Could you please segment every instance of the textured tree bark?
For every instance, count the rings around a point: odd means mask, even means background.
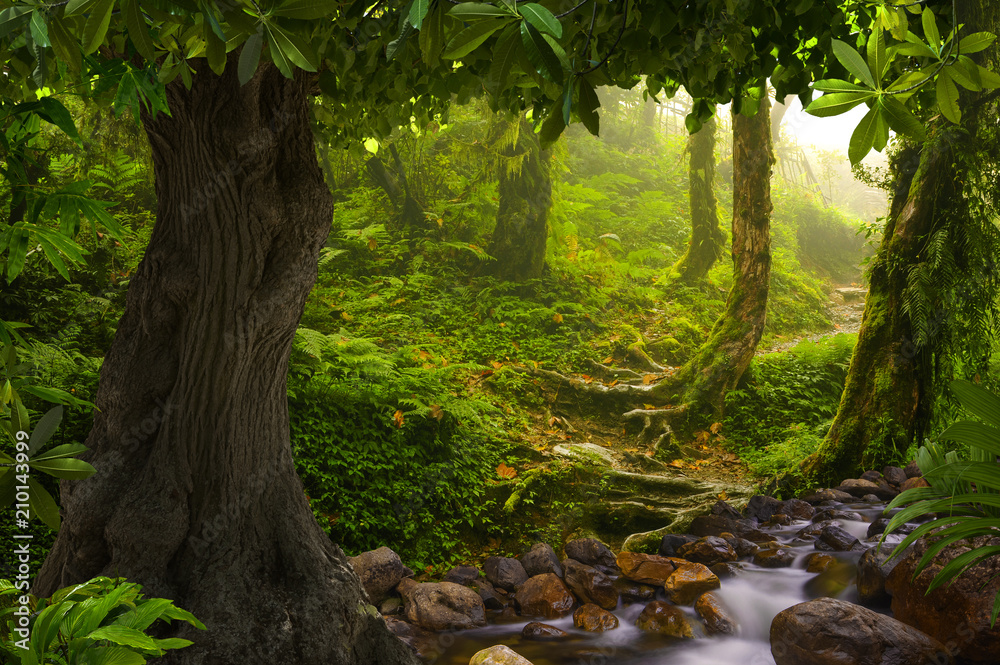
[[[733,113],[734,175],[732,241],[734,283],[727,299],[726,310],[714,326],[708,339],[691,360],[682,367],[671,381],[658,384],[653,394],[675,404],[687,404],[689,425],[704,417],[721,418],[726,394],[734,388],[753,358],[764,328],[771,264],[770,237],[770,218],[773,208],[770,196],[770,173],[774,162],[770,133],[769,102],[766,96],[761,100],[759,111],[752,118]]]
[[[262,66],[245,86],[238,85],[235,55],[219,78],[201,61],[190,91],[178,81],[167,87],[170,115],[143,118],[152,147],[158,204],[157,224],[144,257],[129,288],[125,313],[102,369],[94,427],[86,442],[98,474],[86,480],[62,483],[63,527],[33,589],[41,595],[97,575],[122,576],[144,585],[144,594],[171,598],[206,623],[207,632],[182,625],[169,634],[194,640],[194,646],[171,652],[161,663],[230,665],[416,663],[407,648],[388,632],[383,620],[363,612],[364,591],[342,552],[316,524],[294,467],[289,440],[286,376],[293,336],[317,270],[318,253],[330,230],[333,203],[317,163],[308,116],[307,81],[300,71],[294,80],[284,79],[272,65]]]
[[[548,165],[548,153],[541,150],[539,139],[523,116],[516,121],[520,125],[516,142],[503,150],[506,160],[520,160],[520,165],[501,164],[498,185],[499,206],[496,226],[487,252],[497,260],[487,265],[488,272],[501,280],[519,282],[540,277],[544,268],[547,236],[547,215],[551,203],[552,185]]]
[[[689,196],[692,224],[691,240],[687,251],[674,267],[672,272],[676,273],[678,281],[689,285],[703,278],[724,253],[726,237],[720,226],[716,199],[714,191],[715,153],[717,123],[714,117],[689,139]]]

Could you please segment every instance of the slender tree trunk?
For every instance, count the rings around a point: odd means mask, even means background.
[[[726,237],[720,226],[716,199],[714,191],[715,153],[717,123],[714,116],[696,133],[689,138],[689,196],[692,224],[691,240],[687,251],[672,269],[681,283],[690,284],[704,278],[714,264],[724,254]]]
[[[689,424],[704,416],[721,417],[726,394],[734,388],[752,360],[764,328],[771,264],[770,237],[770,218],[773,208],[770,196],[770,174],[774,162],[770,135],[769,102],[766,96],[761,100],[759,111],[752,117],[733,113],[734,185],[733,193],[732,250],[734,269],[734,283],[728,297],[726,310],[714,326],[707,341],[669,383],[664,382],[654,388],[654,395],[677,404],[688,404]]]
[[[775,144],[781,142],[780,127],[783,119],[789,108],[787,104],[781,102],[775,101],[771,109],[770,118],[771,116],[771,130],[772,142]]]
[[[519,123],[517,140],[503,151],[505,158],[500,166],[498,189],[499,206],[496,226],[487,252],[497,260],[487,265],[489,273],[504,281],[520,282],[541,276],[544,268],[547,236],[547,215],[551,204],[552,186],[548,165],[549,153],[541,150],[539,138],[524,117],[514,121]]]
[[[315,522],[294,467],[289,440],[286,373],[294,333],[316,273],[318,253],[331,228],[332,200],[317,163],[308,116],[307,80],[301,71],[290,82],[268,63],[244,86],[238,85],[235,52],[220,78],[201,60],[189,91],[178,80],[166,89],[171,114],[143,118],[154,160],[158,208],[154,234],[129,288],[125,313],[103,366],[87,459],[99,470],[93,478],[62,484],[63,527],[35,583],[39,595],[98,575],[121,576],[142,584],[146,595],[169,597],[204,621],[207,631],[175,626],[168,634],[194,640],[194,646],[172,652],[162,663],[229,665],[416,663],[405,646],[389,633],[383,621],[362,611],[365,595],[345,556]]]
[[[995,124],[996,104],[981,106],[976,95],[963,95],[964,127],[960,129],[940,118],[932,123],[927,141],[919,146],[908,146],[894,158],[895,181],[893,198],[881,245],[869,268],[869,288],[862,322],[841,401],[833,423],[819,450],[802,464],[803,477],[810,482],[833,484],[869,469],[880,469],[900,456],[912,442],[922,440],[932,416],[935,389],[933,383],[939,334],[920,347],[912,341],[917,337],[904,304],[911,268],[926,259],[928,238],[950,220],[961,204],[969,161],[958,157],[973,149],[980,123]],[[991,0],[981,0],[960,4],[959,21],[965,24],[963,35],[1000,29],[1000,6]],[[996,47],[978,57],[993,58],[983,65],[996,65]]]

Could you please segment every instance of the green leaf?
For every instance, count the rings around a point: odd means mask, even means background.
[[[894,47],[897,54],[914,57],[937,58],[937,54],[921,40],[911,33],[908,37],[908,42]]]
[[[817,99],[813,100],[805,110],[809,114],[819,117],[828,117],[842,114],[877,95],[874,91],[862,92],[828,93]]]
[[[504,31],[499,38],[493,52],[493,59],[490,69],[488,79],[490,83],[489,88],[496,96],[506,89],[510,73],[519,56],[519,50],[522,46],[518,25],[510,25]]]
[[[331,15],[336,10],[336,5],[328,0],[286,0],[273,10],[274,15],[295,19],[312,20],[324,18]]]
[[[48,96],[37,100],[41,107],[40,117],[44,119],[57,127],[61,130],[78,145],[82,145],[82,141],[76,127],[71,114],[68,110],[59,100],[54,97]]]
[[[284,30],[273,23],[267,26],[271,45],[277,47],[284,56],[293,64],[303,70],[313,72],[317,71],[316,54],[308,43],[296,34]]]
[[[924,8],[921,17],[925,38],[930,46],[934,49],[936,55],[940,53],[941,45],[940,34],[937,27],[934,13],[928,8]]]
[[[989,47],[996,40],[997,36],[989,32],[979,32],[968,35],[960,40],[958,47],[958,53],[964,55],[980,52]]]
[[[91,465],[85,461],[74,458],[68,458],[64,457],[45,460],[36,462],[32,461],[31,464],[32,469],[39,470],[61,479],[66,479],[79,480],[87,478],[96,473],[96,469]]]
[[[937,101],[942,114],[950,121],[956,124],[960,124],[961,120],[961,111],[958,105],[959,92],[957,87],[946,70],[942,70],[938,76],[937,83]]]
[[[449,15],[462,21],[475,21],[480,19],[496,17],[512,18],[516,16],[505,6],[499,7],[483,3],[464,2],[451,8]]]
[[[834,55],[849,72],[868,86],[873,89],[877,88],[877,85],[868,66],[862,57],[855,49],[844,42],[834,39],[832,43]]]
[[[892,96],[887,95],[882,97],[879,103],[882,105],[885,116],[890,128],[901,135],[905,135],[918,141],[923,141],[927,138],[924,126],[899,100]]]
[[[591,134],[595,136],[599,135],[600,123],[600,119],[597,110],[600,106],[600,102],[594,87],[585,77],[580,77],[578,82],[579,92],[579,98],[577,111],[581,121]]]
[[[412,0],[412,2],[408,16],[408,20],[411,25],[419,31],[427,14],[430,6],[429,0]]]
[[[525,20],[541,32],[549,34],[558,39],[562,37],[563,30],[562,25],[548,9],[536,3],[527,3],[519,6],[519,11]]]
[[[558,108],[561,102],[557,102],[556,106],[551,109],[548,116],[542,124],[539,136],[541,147],[545,149],[552,145],[559,137],[566,126],[560,109]]]
[[[5,37],[15,29],[28,20],[27,14],[31,13],[33,8],[26,5],[18,5],[0,11],[0,38]]]
[[[399,34],[396,39],[389,43],[386,48],[386,57],[387,61],[391,61],[395,58],[399,51],[405,44],[407,40],[414,30],[413,26],[407,21],[403,21]]]
[[[977,69],[983,89],[993,89],[1000,88],[1000,75],[993,71],[977,65]]]
[[[23,226],[12,228],[8,246],[7,267],[7,278],[10,282],[19,275],[23,268],[26,258],[29,240],[29,233]]]
[[[60,523],[59,509],[55,501],[46,489],[33,478],[29,478],[29,506],[32,514],[54,530],[58,531]]]
[[[87,55],[94,53],[103,43],[107,33],[115,0],[97,0],[94,5],[84,27],[83,53]]]
[[[561,86],[564,79],[563,63],[553,50],[549,42],[544,39],[544,35],[527,22],[522,22],[520,26],[522,41],[527,57],[536,70],[546,78]]]
[[[29,23],[29,27],[32,38],[36,45],[43,47],[47,47],[51,46],[51,42],[49,36],[45,18],[42,11],[33,11]]]
[[[858,125],[852,135],[849,146],[849,153],[848,155],[852,165],[859,163],[868,153],[872,148],[876,138],[877,128],[877,112],[876,108],[871,108]]]
[[[1000,428],[1000,398],[984,388],[968,380],[959,379],[952,381],[949,385],[950,390],[955,394],[959,402],[966,411],[996,428]]]
[[[64,17],[70,17],[87,11],[98,0],[69,0],[66,5],[64,12]]]
[[[57,58],[67,63],[70,71],[75,74],[80,72],[82,61],[82,52],[78,40],[71,37],[59,17],[54,17],[49,26],[52,46]]]
[[[250,35],[244,44],[239,58],[238,67],[238,78],[241,85],[245,85],[254,75],[258,66],[263,45],[263,39],[262,30],[258,29],[256,33]]]
[[[862,92],[866,93],[870,92],[867,88],[839,79],[826,79],[819,80],[812,84],[812,89],[822,92]]]
[[[219,38],[210,25],[207,20],[203,26],[204,36],[206,47],[206,58],[212,71],[217,75],[221,76],[225,69],[227,52],[225,42]]]
[[[106,640],[119,645],[143,650],[152,651],[157,650],[156,644],[153,639],[141,632],[135,629],[118,625],[108,625],[99,628],[87,635],[88,638],[96,640]]]
[[[477,48],[494,33],[508,25],[512,19],[509,18],[494,18],[477,22],[459,32],[448,44],[443,55],[447,59],[458,59],[464,57]]]
[[[35,462],[64,457],[73,457],[89,450],[85,445],[78,443],[69,443],[67,444],[62,444],[51,449],[40,455],[32,457],[31,461]]]
[[[86,665],[144,665],[147,661],[142,655],[129,648],[117,646],[109,647],[101,647],[89,646],[86,652]]]
[[[431,66],[437,65],[444,46],[444,20],[445,14],[442,5],[438,2],[424,19],[418,36],[418,40],[423,60]]]
[[[952,64],[943,69],[948,72],[948,76],[956,83],[969,90],[976,91],[980,91],[983,87],[971,78],[966,68],[963,64]]]
[[[880,83],[891,61],[887,53],[884,34],[882,28],[876,28],[871,36],[869,36],[867,43],[867,57],[869,68],[876,82]]]
[[[124,14],[127,31],[130,39],[138,52],[149,62],[155,62],[155,48],[149,33],[149,29],[139,7],[138,0],[122,0],[122,10]]]
[[[42,447],[52,436],[58,428],[63,416],[63,407],[60,405],[51,409],[40,418],[30,436],[28,452],[29,457],[38,452]]]

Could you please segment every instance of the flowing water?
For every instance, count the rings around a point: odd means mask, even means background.
[[[633,626],[644,604],[620,605],[615,613],[620,623],[619,628],[605,633],[590,633],[573,628],[572,616],[554,620],[536,619],[570,633],[570,639],[542,642],[521,639],[521,630],[531,619],[517,617],[516,621],[492,624],[483,628],[438,635],[443,654],[431,661],[434,665],[467,665],[473,653],[493,645],[505,644],[537,665],[774,665],[768,641],[770,625],[774,615],[791,606],[823,595],[856,602],[856,564],[862,552],[825,552],[837,558],[839,563],[820,575],[805,571],[805,559],[816,550],[813,543],[796,539],[796,533],[811,522],[795,521],[787,526],[763,529],[797,556],[790,568],[766,569],[741,560],[744,570],[735,577],[723,580],[717,593],[738,626],[738,633],[732,637],[709,636],[702,631],[692,640],[674,640],[642,631]],[[867,539],[868,524],[882,515],[883,505],[850,503],[822,506],[855,513],[854,519],[843,517],[833,520],[869,547],[879,538]],[[703,624],[691,607],[684,607],[696,632]],[[902,538],[893,534],[886,542],[897,543]]]

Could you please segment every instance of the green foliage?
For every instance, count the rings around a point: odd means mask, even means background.
[[[952,383],[951,388],[966,411],[977,418],[956,422],[941,432],[938,439],[958,442],[968,447],[969,455],[963,459],[954,451],[946,453],[940,444],[928,441],[918,452],[916,460],[930,487],[907,490],[894,499],[885,510],[904,507],[892,517],[882,538],[908,521],[930,516],[935,518],[920,525],[895,548],[891,556],[897,556],[917,540],[927,535],[933,542],[918,563],[914,577],[923,570],[946,548],[976,537],[995,537],[1000,523],[1000,464],[996,461],[1000,455],[1000,397],[968,381],[958,380]],[[982,545],[961,553],[946,564],[937,572],[928,588],[928,592],[949,583],[982,560],[1000,555],[1000,546]],[[991,625],[995,624],[1000,613],[1000,593],[997,593],[991,615]]]
[[[193,643],[181,638],[155,639],[146,634],[158,622],[184,621],[202,630],[206,627],[190,613],[173,605],[168,599],[142,597],[140,585],[117,579],[98,577],[85,583],[60,589],[47,599],[38,599],[7,580],[0,580],[0,617],[4,629],[0,638],[0,647],[11,661],[25,665],[41,665],[45,663],[58,663],[66,665],[142,665],[147,659],[163,656],[169,650],[183,648]],[[25,626],[21,624],[19,613],[21,607],[30,612]]]

